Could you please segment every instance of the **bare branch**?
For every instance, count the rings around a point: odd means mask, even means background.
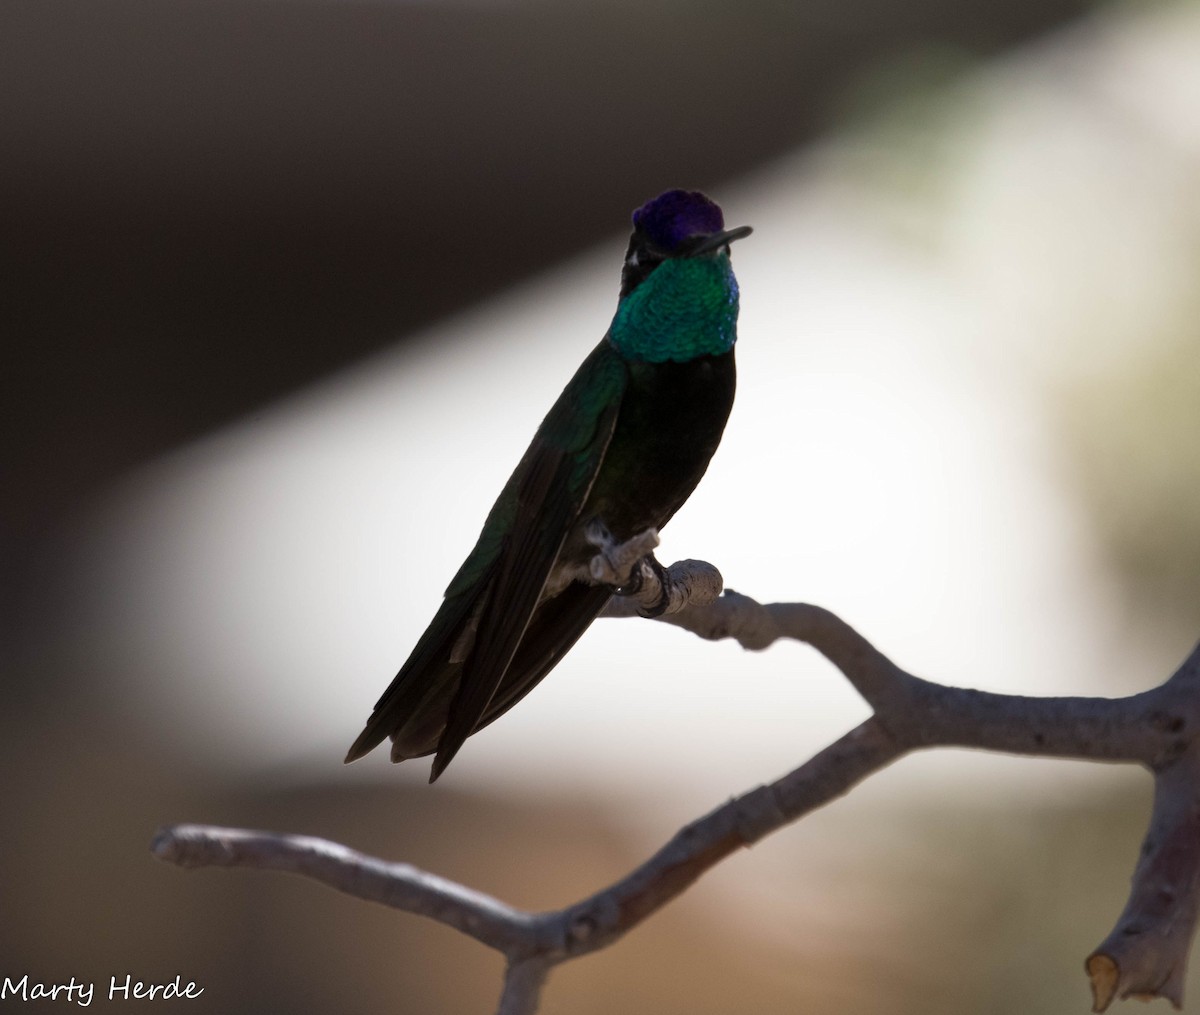
[[[533,958],[514,961],[510,960],[506,970],[503,988],[497,1015],[532,1015],[537,1010],[542,988],[552,963],[544,959]]]
[[[452,927],[507,955],[527,946],[529,938],[529,915],[493,898],[407,864],[386,862],[321,838],[197,825],[181,825],[159,830],[150,847],[156,858],[187,868],[210,866],[247,867],[292,873],[314,880],[351,896],[431,918]]]
[[[561,910],[532,914],[405,864],[388,863],[319,839],[188,825],[160,831],[152,848],[157,857],[184,866],[244,866],[295,872],[352,895],[441,921],[502,952],[508,961],[499,1015],[528,1015],[536,1010],[542,985],[553,965],[607,946],[670,901],[729,854],[794,821],[840,795],[912,749],[957,745],[1022,754],[1143,763],[1156,773],[1154,812],[1126,908],[1112,933],[1086,961],[1097,1013],[1118,996],[1164,996],[1179,1005],[1187,956],[1200,910],[1200,645],[1169,680],[1152,690],[1120,699],[1073,697],[1036,698],[984,692],[932,683],[902,670],[845,622],[822,607],[793,603],[763,605],[730,590],[719,596],[720,572],[705,562],[683,561],[665,570],[645,556],[658,540],[652,530],[620,546],[598,530],[593,540],[602,552],[592,559],[607,584],[629,584],[629,593],[612,599],[605,615],[632,616],[665,609],[660,619],[708,639],[734,638],[747,649],[761,649],[784,637],[809,644],[836,665],[875,711],[872,717],[784,777],[731,800],[686,827],[630,874],[599,892]]]
[[[1156,774],[1154,805],[1149,829],[1133,879],[1130,897],[1112,932],[1087,960],[1086,968],[1092,983],[1095,1012],[1103,1012],[1114,997],[1165,997],[1180,1008],[1188,954],[1200,907],[1200,758],[1194,746],[1186,755]]]
[[[1200,644],[1170,678],[1157,688],[1124,698],[1034,697],[998,694],[936,684],[903,671],[836,615],[810,604],[762,604],[729,590],[716,602],[691,604],[672,616],[657,618],[711,640],[733,638],[748,649],[761,649],[784,637],[810,644],[836,665],[875,710],[875,717],[905,747],[962,746],[1021,754],[1143,763],[1155,772],[1155,805],[1128,903],[1113,932],[1086,961],[1097,1013],[1105,1010],[1115,996],[1165,997],[1180,1006],[1185,967],[1200,908]]]
[[[733,799],[682,829],[647,861],[624,878],[575,905],[541,917],[566,930],[565,946],[569,956],[578,956],[607,946],[670,901],[732,852],[749,845],[848,791],[866,776],[890,763],[901,751],[876,721],[871,718],[782,779]]]

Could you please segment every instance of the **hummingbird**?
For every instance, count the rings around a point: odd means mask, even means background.
[[[730,244],[752,232],[748,226],[725,230],[721,208],[700,192],[670,189],[637,209],[622,269],[618,304],[607,333],[578,369],[544,419],[488,515],[475,546],[447,588],[440,608],[375,708],[344,761],[358,760],[390,736],[392,762],[434,754],[430,783],[442,773],[468,737],[499,717],[533,689],[561,660],[618,590],[589,580],[597,525],[619,542],[665,525],[695,489],[720,441],[734,400],[736,323],[740,296],[730,260]]]

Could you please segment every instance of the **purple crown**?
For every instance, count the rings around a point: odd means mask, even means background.
[[[665,251],[673,250],[688,237],[700,234],[710,234],[724,229],[723,215],[719,206],[700,192],[676,189],[667,191],[642,206],[633,213],[633,227],[642,233],[656,246]]]

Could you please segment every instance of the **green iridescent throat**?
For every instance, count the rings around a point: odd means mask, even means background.
[[[609,331],[609,338],[626,359],[647,362],[683,362],[705,355],[717,355],[730,352],[736,340],[736,323],[738,312],[738,289],[728,254],[665,260],[619,304]]]

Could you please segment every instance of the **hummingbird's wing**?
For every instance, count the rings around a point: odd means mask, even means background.
[[[389,735],[394,735],[394,761],[438,750],[432,774],[435,779],[469,735],[521,697],[577,639],[608,596],[601,591],[600,605],[585,619],[563,610],[561,619],[572,632],[543,630],[527,652],[517,652],[548,577],[595,479],[614,428],[628,376],[628,367],[606,339],[583,362],[542,423],[530,446],[491,511],[475,547],[447,589],[441,608],[380,700],[366,726],[346,756],[349,762],[367,753]],[[536,667],[536,678],[519,680],[522,689],[497,709],[488,708],[515,656],[526,671]]]
[[[580,368],[541,425],[518,471],[517,508],[497,559],[489,593],[480,611],[474,645],[465,661],[459,687],[451,706],[431,771],[435,779],[466,740],[480,726],[506,709],[505,705],[489,717],[489,708],[525,638],[543,589],[599,471],[616,422],[628,377],[628,367],[607,341],[603,341]],[[554,652],[554,662],[579,636],[588,624],[568,624],[549,633],[551,644],[567,640],[561,651]],[[540,661],[550,647],[531,646],[533,656],[524,667],[536,667],[538,678],[550,669]],[[513,703],[533,684],[514,674],[524,689],[511,698]],[[538,623],[539,641],[546,637]]]
[[[612,596],[612,589],[573,582],[559,594],[539,605],[503,678],[476,730],[498,718],[531,691],[557,664],[593,622]]]

